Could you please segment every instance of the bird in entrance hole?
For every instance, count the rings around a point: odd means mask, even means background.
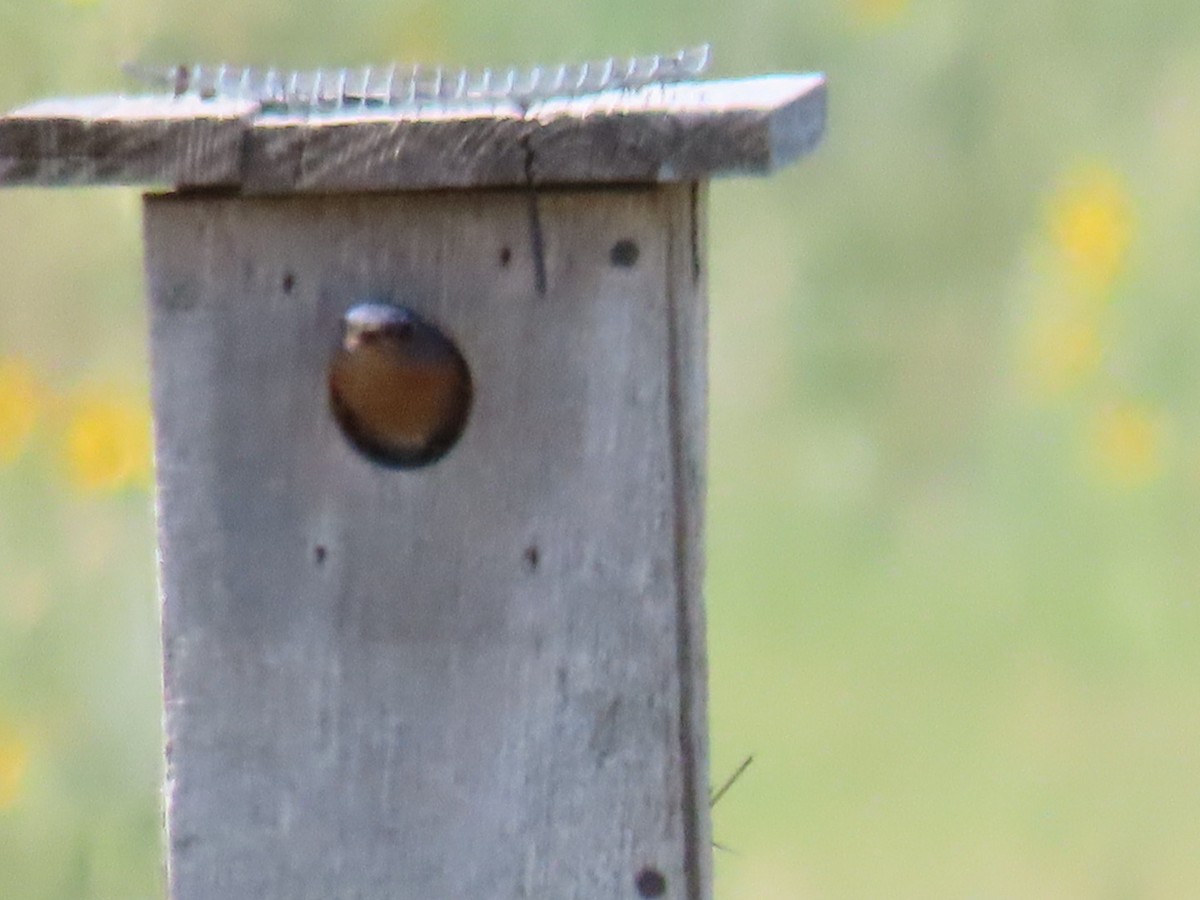
[[[446,335],[409,309],[384,303],[365,303],[350,308],[343,317],[341,341],[329,368],[328,384],[332,411],[344,434],[359,451],[381,465],[399,468],[414,468],[432,463],[449,451],[463,431],[471,405],[473,391],[469,369],[460,352]]]

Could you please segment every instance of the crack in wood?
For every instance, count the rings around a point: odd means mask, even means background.
[[[701,259],[699,213],[699,196],[700,186],[698,181],[691,183],[689,211],[689,232],[693,285],[699,284],[701,275]]]
[[[535,155],[532,143],[532,134],[526,131],[519,139],[519,143],[524,153],[524,171],[528,196],[528,210],[531,251],[534,265],[536,290],[539,297],[544,297],[547,292],[547,277],[544,236],[538,194],[535,177]]]
[[[676,598],[677,670],[679,686],[679,736],[682,777],[682,813],[685,895],[690,900],[699,900],[706,896],[699,835],[701,810],[697,789],[698,763],[696,758],[695,695],[692,679],[695,665],[692,635],[692,598],[691,569],[693,561],[689,552],[691,523],[689,515],[688,486],[685,481],[685,447],[682,375],[681,367],[685,365],[679,329],[679,305],[675,284],[667,282],[667,378],[669,417],[669,440],[674,540],[674,574]],[[668,225],[668,259],[674,259],[677,252],[677,217]]]

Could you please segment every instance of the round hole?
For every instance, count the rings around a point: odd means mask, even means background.
[[[533,572],[537,570],[540,560],[540,553],[539,548],[535,545],[531,545],[524,550],[523,559],[526,571]]]
[[[287,272],[283,276],[281,283],[282,290],[286,294],[291,294],[295,285],[295,277],[291,272]]]
[[[664,896],[666,889],[666,879],[659,871],[653,868],[647,867],[639,871],[635,878],[635,883],[639,896],[646,898],[656,898]]]
[[[512,251],[507,245],[501,249],[499,256],[500,265],[503,267],[508,267],[511,262],[512,256]]]
[[[376,464],[394,468],[417,468],[437,461],[453,447],[465,428],[473,393],[468,365],[455,345],[444,333],[409,309],[382,303],[365,303],[349,309],[343,317],[341,339],[327,374],[332,413],[351,445]]]
[[[640,254],[638,246],[632,239],[621,239],[614,244],[610,252],[610,258],[612,265],[625,268],[633,267],[636,263]]]
[[[313,549],[313,555],[315,563],[319,566],[323,565],[327,557],[327,549],[324,545],[318,544]]]

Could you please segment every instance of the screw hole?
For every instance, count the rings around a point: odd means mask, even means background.
[[[313,555],[316,565],[321,566],[325,563],[327,556],[327,548],[321,544],[317,544],[313,550]]]
[[[501,249],[499,256],[500,265],[503,267],[508,267],[511,262],[512,256],[512,251],[507,245]]]
[[[666,889],[666,879],[659,871],[653,868],[647,867],[638,872],[635,879],[635,883],[639,896],[646,898],[656,898],[664,896]]]
[[[283,292],[286,294],[291,294],[295,285],[295,276],[290,272],[286,272],[283,277],[281,284]]]
[[[614,244],[610,252],[610,258],[612,265],[625,268],[633,267],[639,258],[640,252],[637,244],[631,239],[621,239]]]
[[[540,560],[540,553],[539,548],[535,545],[531,545],[524,550],[523,559],[526,570],[532,572],[537,570]]]

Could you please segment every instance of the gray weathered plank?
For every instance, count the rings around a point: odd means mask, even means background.
[[[186,97],[168,105],[158,98],[107,97],[45,101],[18,110],[0,118],[0,185],[139,184],[233,184],[240,178],[240,152],[246,130],[258,107],[245,101],[203,101]]]
[[[664,875],[667,897],[707,900],[710,896],[701,538],[705,391],[704,188],[685,185],[540,191],[533,230],[530,193],[524,190],[247,199],[176,195],[147,199],[147,266],[151,309],[168,746],[169,869],[173,900],[358,900],[639,897],[634,878],[647,867]],[[472,368],[477,400],[463,438],[444,460],[424,470],[380,470],[350,449],[328,412],[324,378],[343,310],[366,297],[409,304],[454,337]],[[636,263],[628,252],[611,255],[619,240],[637,244]]]
[[[524,107],[514,103],[332,111],[304,115],[262,111],[248,102],[164,97],[42,101],[0,118],[0,184],[161,184],[190,187],[230,186],[248,193],[332,192],[567,183],[692,181],[723,174],[768,173],[815,147],[824,125],[824,79],[816,75],[777,75],[742,79],[679,83],[580,97],[543,100]]]

